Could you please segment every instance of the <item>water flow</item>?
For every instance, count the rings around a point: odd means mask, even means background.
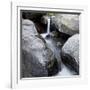
[[[50,34],[50,18],[48,18],[47,30],[47,34]]]
[[[47,32],[43,34],[40,35],[45,39],[45,40],[48,47],[52,50],[55,55],[58,61],[58,58],[60,58],[60,49],[57,48],[56,43],[58,42],[52,40],[54,39],[51,38],[47,38],[49,39],[45,38],[47,35],[50,35],[50,18],[48,18],[47,27]],[[62,70],[55,76],[69,76],[73,75],[73,71],[72,73],[65,65],[62,65]],[[57,39],[58,39],[58,38],[57,37]]]

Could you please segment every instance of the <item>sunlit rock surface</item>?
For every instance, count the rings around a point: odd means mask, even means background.
[[[73,34],[79,33],[79,15],[77,14],[56,14],[54,15],[56,16],[51,19],[52,23],[53,24],[54,24],[59,31],[70,35],[75,35]]]

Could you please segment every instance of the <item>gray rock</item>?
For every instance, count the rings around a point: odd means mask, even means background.
[[[42,18],[41,22],[44,24],[47,24],[48,22],[48,16],[46,15],[45,14]]]
[[[33,22],[29,20],[22,20],[22,48],[21,46],[22,50],[22,62],[21,60],[22,66],[21,65],[22,69],[22,77],[39,77],[46,76],[50,76],[57,73],[58,71],[57,61],[52,52],[46,45],[46,42],[44,40],[38,33]]]
[[[74,35],[68,39],[62,48],[61,55],[62,60],[64,64],[65,64],[70,68],[74,70],[74,71],[78,73],[76,74],[79,74],[79,34],[75,34],[77,35]]]
[[[79,15],[77,14],[55,14],[55,17],[51,18],[52,24],[55,24],[56,28],[61,32],[71,35],[73,35],[77,33],[79,33]]]

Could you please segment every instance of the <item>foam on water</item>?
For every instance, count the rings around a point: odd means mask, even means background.
[[[50,35],[50,18],[48,18],[47,31],[46,33],[40,35],[45,39],[45,40],[47,44],[48,47],[52,50],[55,55],[57,59],[60,58],[61,58],[60,53],[61,49],[56,46],[57,41],[56,43],[54,40],[53,42],[52,37],[49,37],[47,40],[46,36],[49,35]],[[61,71],[55,76],[71,76],[76,73],[72,71],[70,71],[62,62],[61,67]]]
[[[47,34],[46,32],[45,34],[41,34],[42,37],[44,38],[46,42],[48,47],[53,51],[56,57],[57,58],[61,58],[60,55],[60,49],[59,49],[55,46],[55,42],[53,42],[52,37],[48,38],[49,39],[45,38]],[[76,73],[74,72],[69,69],[62,63],[61,66],[61,71],[55,76],[65,76],[65,77],[74,75]]]

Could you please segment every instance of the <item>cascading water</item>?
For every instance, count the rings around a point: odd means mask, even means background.
[[[50,17],[48,15],[47,22],[47,29],[46,33],[41,34],[41,36],[45,39],[49,34],[50,36]]]
[[[47,35],[51,34],[50,33],[50,18],[48,18],[47,23],[48,21],[47,26]]]
[[[40,35],[45,39],[47,45],[53,52],[57,59],[60,58],[61,58],[60,55],[61,48],[59,48],[58,49],[56,40],[53,40],[53,37],[46,38],[48,35],[49,37],[51,32],[50,31],[50,17],[48,17],[47,22],[47,32],[43,34]],[[56,75],[59,76],[68,76],[73,75],[73,72],[69,71],[67,67],[63,64],[62,65],[62,70]],[[57,39],[58,39],[58,38],[57,37]],[[59,40],[59,42],[60,42],[60,41]]]

